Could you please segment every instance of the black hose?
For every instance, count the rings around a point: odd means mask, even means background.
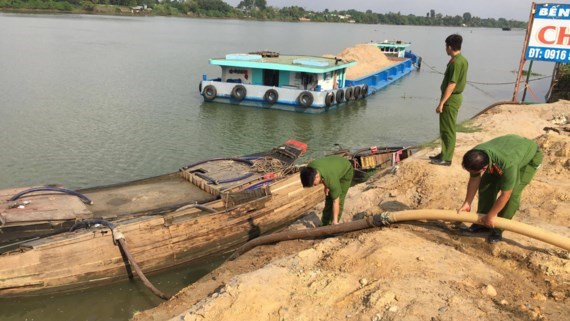
[[[219,185],[217,184],[222,184],[232,182],[239,181],[254,175],[254,173],[252,172],[243,175],[238,177],[228,179],[220,180],[216,180],[203,173],[197,172],[196,171],[195,175],[200,177],[212,184]]]
[[[204,163],[215,161],[231,160],[233,161],[240,162],[253,166],[253,162],[250,161],[250,160],[242,158],[233,158],[229,157],[231,158],[217,158],[201,161],[191,164],[182,167],[183,170],[193,167],[197,166]]]
[[[111,229],[113,236],[113,242],[118,245],[122,253],[126,255],[128,260],[124,263],[131,265],[145,286],[154,294],[162,299],[167,300],[171,298],[171,296],[165,294],[159,290],[147,279],[142,270],[134,259],[121,232],[117,232],[118,235],[115,234],[115,225],[112,223],[103,219],[87,219],[82,221],[75,223],[70,230],[70,232],[80,228],[88,228],[94,225],[98,224],[102,225]],[[128,276],[132,278],[132,275]],[[129,268],[126,270],[130,270]]]
[[[355,221],[335,225],[331,225],[309,229],[290,231],[286,231],[262,236],[249,241],[236,250],[230,257],[229,260],[233,260],[248,251],[257,246],[275,243],[288,240],[313,238],[355,231],[373,227],[377,227],[385,225],[379,219],[379,215]]]
[[[29,189],[18,193],[9,199],[9,201],[14,201],[26,194],[38,191],[49,191],[60,192],[76,196],[80,198],[84,203],[89,204],[93,204],[92,200],[90,199],[86,196],[78,192],[71,190],[63,188],[48,186],[44,186],[46,187],[39,187],[31,188]]]

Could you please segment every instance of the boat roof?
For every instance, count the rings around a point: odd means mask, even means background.
[[[392,48],[405,48],[411,45],[412,44],[408,42],[396,41],[391,41],[385,40],[381,42],[377,42],[373,41],[369,44],[379,47]]]
[[[224,58],[218,58],[210,59],[209,63],[213,65],[248,68],[254,68],[285,71],[316,73],[324,73],[347,68],[356,65],[358,62],[352,61],[338,60],[334,58],[323,57],[319,56],[291,55],[280,55],[276,57],[266,57],[256,54],[229,54]]]

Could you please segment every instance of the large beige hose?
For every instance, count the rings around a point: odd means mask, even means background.
[[[455,211],[449,210],[440,210],[425,209],[421,210],[412,210],[381,214],[386,216],[389,223],[418,220],[429,220],[458,221],[476,223],[480,217],[486,215],[463,212],[459,214]],[[498,217],[495,220],[495,227],[520,234],[532,238],[557,246],[566,250],[570,251],[570,239],[566,237],[532,226],[519,222]]]
[[[463,222],[476,223],[480,217],[486,216],[485,215],[462,212],[459,215],[456,211],[446,210],[421,209],[379,214],[363,219],[351,222],[334,225],[302,230],[280,232],[259,237],[248,242],[235,251],[230,259],[233,259],[255,247],[261,245],[274,243],[282,241],[305,238],[313,238],[365,229],[367,228],[385,226],[394,223],[407,221],[426,220],[456,221]],[[570,251],[570,239],[566,237],[552,233],[548,231],[519,222],[496,217],[495,222],[495,227],[530,237],[559,247]]]

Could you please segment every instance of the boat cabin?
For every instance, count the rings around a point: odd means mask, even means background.
[[[391,58],[404,58],[405,56],[406,48],[412,44],[407,42],[397,41],[391,41],[385,40],[382,42],[374,42],[369,43],[376,46],[387,56]]]
[[[208,63],[222,67],[221,82],[245,84],[314,91],[322,91],[345,87],[345,80],[346,68],[357,64],[351,61],[347,62],[339,58],[329,58],[316,56],[282,55],[272,52],[260,52],[245,54],[227,54],[225,58],[211,59]]]

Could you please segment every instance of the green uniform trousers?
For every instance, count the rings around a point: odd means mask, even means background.
[[[514,216],[520,205],[520,198],[523,190],[533,178],[537,170],[541,166],[543,154],[539,149],[531,161],[520,169],[518,181],[512,191],[511,197],[503,209],[499,212],[498,217],[510,219]],[[479,187],[479,195],[478,208],[477,212],[483,214],[487,214],[495,203],[500,189],[500,177],[486,173],[482,175]],[[494,229],[497,231],[501,231],[501,229]]]
[[[462,102],[462,94],[452,94],[444,105],[442,113],[440,113],[439,118],[440,137],[442,142],[441,153],[441,159],[445,161],[452,161],[453,156],[456,143],[456,123],[458,112]]]
[[[338,220],[340,221],[343,212],[344,202],[345,198],[350,187],[352,182],[353,176],[353,172],[351,169],[349,177],[341,178],[340,183],[342,192],[339,198],[339,211]],[[333,218],[333,201],[334,201],[331,197],[327,195],[325,201],[325,205],[323,210],[322,219],[322,225],[324,226],[332,224]]]

